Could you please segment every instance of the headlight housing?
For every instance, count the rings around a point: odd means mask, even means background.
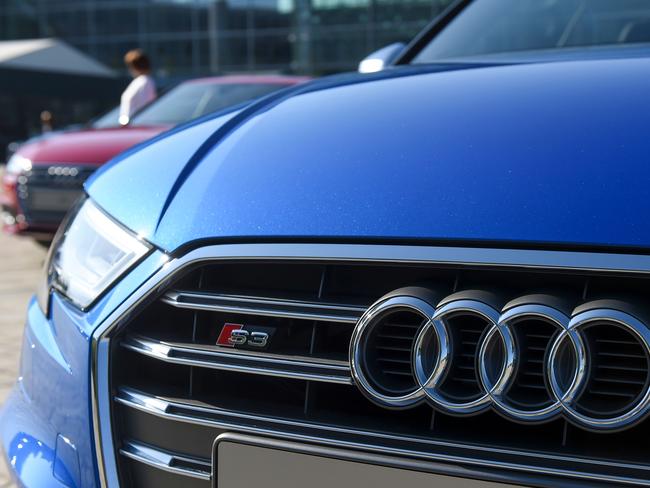
[[[79,204],[62,225],[53,242],[45,264],[46,277],[37,294],[39,303],[44,313],[48,314],[50,290],[56,290],[84,311],[120,277],[151,250],[151,246],[144,242],[107,215],[89,199]]]
[[[31,171],[32,167],[32,161],[18,154],[14,154],[7,163],[6,167],[6,171],[8,174],[17,175]]]

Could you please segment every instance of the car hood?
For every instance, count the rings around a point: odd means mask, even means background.
[[[167,126],[155,126],[153,127],[135,127],[96,129],[66,132],[36,139],[19,148],[18,154],[31,160],[35,164],[62,163],[88,164],[97,165],[105,163],[121,152],[160,133],[168,128]]]
[[[151,144],[105,169],[87,188],[99,204],[133,230],[169,252],[195,242],[296,240],[387,241],[518,246],[650,248],[650,229],[645,218],[650,212],[650,89],[650,62],[647,58],[484,67],[467,69],[407,68],[364,77],[350,76],[314,82],[256,103],[239,112],[196,122]]]

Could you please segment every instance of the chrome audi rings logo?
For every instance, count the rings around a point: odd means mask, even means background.
[[[350,358],[354,381],[366,396],[379,405],[389,408],[407,408],[426,401],[439,410],[456,415],[476,414],[490,408],[511,419],[523,422],[543,422],[562,415],[580,426],[598,430],[619,429],[630,425],[643,417],[650,408],[650,332],[644,323],[630,313],[628,305],[615,302],[594,302],[583,305],[571,312],[556,299],[548,296],[521,297],[505,305],[495,297],[483,292],[463,292],[441,300],[432,291],[421,288],[408,288],[389,294],[370,307],[358,322],[351,341]]]

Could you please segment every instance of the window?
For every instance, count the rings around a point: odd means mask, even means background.
[[[415,59],[415,63],[433,62],[440,59],[461,58],[494,54],[559,49],[574,47],[616,45],[631,43],[650,43],[650,2],[642,0],[480,0],[472,3],[437,36]]]
[[[213,84],[206,82],[184,83],[168,93],[147,107],[134,117],[131,125],[174,125],[232,106],[275,91],[284,86],[277,84],[254,83],[246,84]]]

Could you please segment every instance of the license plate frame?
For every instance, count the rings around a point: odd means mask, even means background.
[[[411,488],[504,488],[517,486],[500,480],[487,481],[470,477],[472,473],[461,467],[407,460],[369,453],[288,441],[272,438],[233,433],[223,433],[215,440],[212,453],[213,477],[212,488],[250,488],[258,485],[267,488],[301,488],[305,486],[312,488],[344,488],[353,487],[393,488],[397,486],[407,486]]]

